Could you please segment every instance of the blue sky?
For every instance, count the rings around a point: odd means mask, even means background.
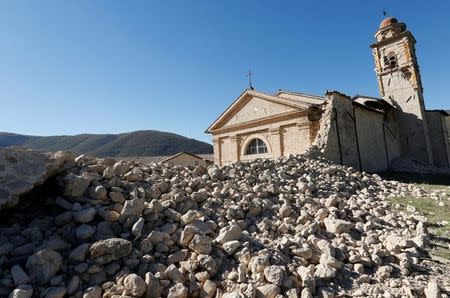
[[[31,135],[46,135],[88,133],[115,133],[146,129],[168,131],[210,142],[210,136],[203,133],[213,120],[248,86],[246,73],[250,67],[254,74],[254,87],[267,93],[282,89],[321,95],[328,89],[334,89],[352,95],[357,94],[378,95],[370,46],[374,39],[373,35],[383,17],[382,9],[405,22],[416,38],[427,109],[450,108],[450,58],[450,32],[450,1],[360,1],[267,1],[263,0],[197,1],[44,1],[14,1],[0,1],[0,130]]]

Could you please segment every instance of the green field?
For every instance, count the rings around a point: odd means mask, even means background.
[[[420,214],[428,218],[428,222],[427,226],[431,236],[430,247],[431,245],[430,256],[450,263],[450,199],[450,175],[425,175],[401,173],[389,173],[383,174],[383,178],[408,183],[412,183],[426,190],[427,194],[425,197],[416,197],[412,196],[406,197],[397,197],[391,200],[391,204],[392,208],[398,204],[406,211],[407,206],[414,206],[416,211]],[[447,197],[438,201],[430,196],[433,193],[446,193]]]

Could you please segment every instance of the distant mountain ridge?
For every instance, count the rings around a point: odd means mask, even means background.
[[[0,132],[0,147],[17,146],[21,146],[42,151],[49,151],[68,150],[78,154],[88,153],[100,157],[117,156],[117,157],[140,156],[154,156],[171,155],[183,151],[189,152],[195,154],[209,154],[213,152],[213,148],[210,144],[193,139],[187,138],[177,134],[152,130],[143,130],[117,134],[89,134],[50,136],[31,136],[4,132]]]

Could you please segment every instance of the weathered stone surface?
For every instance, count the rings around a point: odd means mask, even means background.
[[[216,283],[215,283],[209,279],[204,282],[201,293],[200,292],[200,297],[210,298],[213,297],[216,291],[217,287]]]
[[[442,296],[440,292],[439,286],[436,280],[431,280],[428,284],[426,288],[424,289],[424,293],[426,298],[441,298]]]
[[[122,176],[129,171],[130,167],[131,166],[127,163],[123,161],[119,161],[115,163],[113,167],[115,175],[118,176]]]
[[[83,298],[101,298],[102,296],[102,289],[98,286],[94,286],[86,289],[83,295]]]
[[[35,187],[44,183],[49,178],[63,171],[64,169],[73,165],[75,156],[69,152],[44,153],[20,148],[0,148],[0,210],[14,206],[18,204],[20,196],[28,192]]]
[[[73,295],[77,290],[79,286],[80,280],[81,279],[77,276],[73,276],[69,281],[67,287],[67,294],[69,295]]]
[[[125,202],[125,199],[122,193],[121,192],[117,192],[113,191],[114,192],[110,192],[109,195],[112,201],[117,203],[121,203]]]
[[[47,289],[45,297],[48,298],[63,298],[65,295],[67,291],[66,288],[62,287],[52,287]]]
[[[26,284],[30,280],[28,276],[21,267],[22,266],[15,264],[11,269],[11,274],[15,285],[17,286],[21,284]]]
[[[135,274],[131,274],[127,276],[126,276],[124,280],[124,284],[125,290],[123,293],[125,295],[130,295],[135,297],[139,297],[143,296],[146,291],[147,287],[147,286],[143,279],[137,275]]]
[[[264,275],[267,281],[277,286],[281,286],[285,275],[285,269],[280,266],[273,265],[266,267],[264,270]]]
[[[187,249],[182,249],[178,251],[170,255],[169,255],[167,260],[169,264],[180,262],[185,260],[189,252]]]
[[[94,219],[96,214],[96,212],[95,208],[91,207],[87,207],[87,208],[74,212],[74,220],[79,223],[88,223]]]
[[[200,254],[209,254],[211,251],[211,238],[210,238],[206,236],[195,235],[189,244],[189,248],[196,252]]]
[[[222,247],[227,255],[232,255],[240,246],[241,245],[239,241],[237,240],[233,240],[235,241],[231,241],[225,242],[222,246]]]
[[[94,235],[95,231],[95,230],[91,225],[83,224],[82,224],[75,230],[75,234],[77,238],[81,240],[85,240],[88,239]]]
[[[225,227],[221,229],[218,236],[215,240],[216,241],[222,244],[229,241],[235,240],[239,240],[241,237],[242,232],[239,226],[235,224],[232,224],[232,225]]]
[[[89,252],[89,247],[90,249],[91,244],[87,243],[86,243],[79,245],[79,246],[72,250],[68,257],[70,261],[78,263],[80,262],[84,262]]]
[[[265,297],[266,298],[275,298],[279,293],[280,295],[281,290],[278,286],[271,284],[268,284],[260,286],[257,288],[256,297],[261,298]]]
[[[62,263],[62,256],[57,252],[50,249],[43,249],[36,252],[28,258],[26,265],[29,275],[36,279],[36,282],[41,285],[46,283],[60,270]]]
[[[94,259],[97,263],[102,264],[108,263],[112,261],[117,260],[130,254],[132,249],[132,245],[130,241],[124,239],[118,238],[109,238],[111,239],[101,240],[94,243],[89,249],[90,257]]]
[[[91,181],[90,179],[85,177],[81,176],[71,173],[68,173],[64,178],[65,186],[64,195],[70,197],[82,197],[88,188]]]
[[[331,218],[325,218],[324,221],[327,231],[334,233],[340,234],[343,233],[348,233],[352,227],[353,223],[339,219]]]
[[[144,200],[140,198],[134,198],[136,199],[128,200],[126,201],[123,208],[121,212],[121,216],[119,216],[123,219],[125,219],[129,217],[135,217],[140,216],[145,206],[144,204]]]
[[[143,172],[140,168],[136,167],[129,172],[124,175],[124,178],[128,181],[132,182],[141,181],[143,180],[144,173]]]
[[[97,200],[103,200],[105,199],[107,195],[107,191],[104,186],[100,185],[98,186],[94,186],[89,188],[88,192],[90,197]]]
[[[147,286],[147,289],[145,295],[146,298],[156,298],[161,296],[164,289],[164,287],[160,284],[159,279],[154,276],[151,272],[147,272],[145,275],[145,282]]]
[[[33,295],[33,288],[29,285],[21,285],[15,289],[10,293],[8,297],[11,298],[31,298]]]
[[[174,298],[187,298],[188,296],[188,288],[186,288],[182,283],[178,283],[174,285],[169,289],[169,292],[167,297]]]

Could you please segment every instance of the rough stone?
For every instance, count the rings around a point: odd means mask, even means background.
[[[42,184],[48,179],[61,172],[74,164],[74,155],[69,152],[44,153],[21,148],[0,148],[0,210],[12,207],[18,204],[20,196],[32,190],[33,188]]]
[[[101,240],[94,243],[89,249],[90,257],[94,259],[97,263],[102,264],[108,263],[115,260],[119,260],[120,258],[128,256],[131,252],[132,248],[131,242],[125,239],[119,238],[109,238],[111,239]]]
[[[259,298],[275,298],[279,293],[280,295],[281,290],[278,286],[271,284],[267,284],[257,287],[257,292],[256,297]]]
[[[241,238],[242,232],[239,226],[235,224],[232,224],[232,225],[225,227],[221,229],[218,236],[215,240],[215,241],[220,243],[223,244],[230,241],[234,240],[238,240]]]
[[[95,208],[91,207],[87,207],[89,208],[82,209],[76,212],[74,212],[74,220],[79,223],[88,223],[92,221],[95,218],[96,212]]]
[[[83,295],[83,298],[101,298],[102,296],[102,289],[98,286],[94,286],[86,289]]]
[[[136,274],[131,274],[127,276],[126,276],[124,280],[124,288],[125,286],[124,294],[126,295],[130,295],[135,297],[139,297],[143,296],[147,289],[147,286],[143,279]]]
[[[324,218],[324,223],[327,230],[328,231],[335,234],[348,233],[351,229],[353,227],[353,223],[339,219],[331,218],[326,218],[325,220]]]
[[[187,288],[181,283],[177,283],[170,288],[167,297],[170,298],[187,298],[188,296],[188,288]]]
[[[15,264],[11,269],[11,274],[15,285],[17,286],[21,284],[25,284],[29,282],[29,280],[30,280],[28,276],[21,267],[22,266]]]
[[[211,238],[210,238],[206,236],[195,235],[189,244],[189,248],[193,250],[199,254],[209,254],[211,251]]]
[[[85,177],[81,176],[72,173],[68,173],[64,178],[65,186],[64,195],[70,197],[82,197],[88,188],[91,181],[91,180]]]
[[[26,265],[29,274],[35,278],[37,283],[41,285],[46,283],[60,270],[62,263],[62,256],[57,252],[53,250],[49,249],[43,249],[36,252],[28,258]]]
[[[264,275],[267,281],[277,286],[281,286],[282,285],[285,274],[285,269],[280,266],[273,265],[266,267],[264,270]]]

